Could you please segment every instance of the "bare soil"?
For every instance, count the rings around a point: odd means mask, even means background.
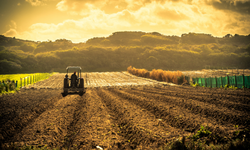
[[[215,88],[208,88],[184,86],[174,86],[117,72],[112,72],[108,73],[86,73],[82,75],[85,78],[86,92],[83,96],[76,94],[70,94],[64,97],[62,95],[62,83],[64,74],[58,74],[21,90],[14,94],[0,96],[0,137],[1,147],[4,148],[14,144],[18,146],[31,145],[38,147],[59,148],[65,149],[69,147],[72,149],[96,149],[96,145],[106,149],[146,149],[163,147],[169,142],[177,138],[192,136],[200,129],[201,125],[206,126],[212,133],[216,139],[208,139],[208,143],[223,143],[235,137],[234,132],[241,129],[250,129],[250,90],[227,90]],[[238,124],[238,128],[234,127]]]

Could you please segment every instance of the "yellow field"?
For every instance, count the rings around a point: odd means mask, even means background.
[[[32,74],[10,74],[0,75],[0,81],[9,79],[9,80],[13,81],[11,80],[16,80],[14,81],[19,80],[21,79],[19,78],[23,78],[28,76],[32,76],[36,74],[37,74],[39,73],[34,73]]]
[[[15,90],[15,88],[18,88],[26,86],[30,84],[33,84],[37,82],[38,81],[46,79],[53,74],[55,74],[55,72],[51,73],[42,73],[24,74],[10,74],[0,75],[0,79],[1,83],[3,81],[9,80],[13,81],[14,80],[16,84],[12,87],[13,85],[8,82],[5,82],[5,84],[0,84],[0,94],[5,93],[13,93]],[[22,81],[21,79],[22,77]]]
[[[8,74],[0,75],[0,81],[4,80],[4,81],[8,79],[12,81],[12,80],[16,80],[14,81],[19,80],[21,79],[19,78],[24,78],[29,76],[38,75],[42,76],[47,74],[49,73],[33,73],[29,74]],[[53,74],[57,73],[55,72],[51,73]]]

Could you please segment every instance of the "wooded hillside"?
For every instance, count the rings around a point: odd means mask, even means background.
[[[41,42],[29,41],[0,35],[0,74],[13,73],[49,72],[54,71],[64,72],[66,67],[70,65],[78,65],[82,67],[83,71],[119,71],[126,70],[128,66],[133,66],[139,68],[144,68],[150,70],[154,69],[173,70],[192,70],[201,69],[208,65],[209,65],[213,68],[229,67],[246,68],[250,68],[250,33],[248,36],[238,35],[237,34],[233,35],[228,34],[221,38],[215,37],[209,34],[192,33],[184,34],[180,37],[176,36],[169,36],[163,35],[157,32],[148,33],[142,32],[116,32],[107,37],[98,37],[90,39],[84,43],[73,43],[69,40],[63,39],[59,39],[53,42],[51,41]]]

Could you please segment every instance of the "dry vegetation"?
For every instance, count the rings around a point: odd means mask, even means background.
[[[153,69],[150,73],[148,70],[144,69],[138,69],[134,67],[131,66],[127,68],[127,71],[132,74],[137,76],[142,77],[154,79],[160,81],[171,82],[177,84],[181,84],[187,82],[185,79],[184,75],[179,71],[167,71],[160,69]]]

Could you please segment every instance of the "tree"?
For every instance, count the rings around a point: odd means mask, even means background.
[[[33,52],[35,48],[32,46],[28,45],[24,43],[20,46],[20,49],[25,52]]]
[[[0,51],[4,50],[6,48],[4,46],[0,46]]]
[[[206,56],[213,52],[214,51],[207,46],[209,45],[204,45],[206,44],[203,45],[200,47],[202,51],[202,54]]]
[[[232,35],[230,34],[228,34],[223,37],[228,38],[232,37]]]
[[[22,70],[22,66],[14,62],[10,61],[9,61],[6,59],[2,60],[0,60],[0,73],[9,73],[18,72],[21,68]]]

